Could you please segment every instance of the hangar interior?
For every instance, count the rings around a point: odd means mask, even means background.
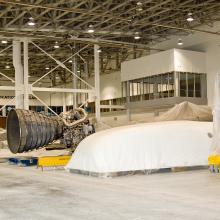
[[[219,199],[220,146],[219,134],[220,130],[220,46],[220,2],[216,0],[103,0],[0,0],[0,174],[1,178],[0,191],[0,219],[98,219],[102,220],[189,219],[219,219]]]

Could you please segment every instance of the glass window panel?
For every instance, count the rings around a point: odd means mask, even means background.
[[[154,76],[150,77],[149,91],[149,99],[153,99],[154,97],[154,77],[152,77]]]
[[[186,97],[187,95],[187,90],[186,77],[186,73],[180,73],[180,96],[182,97]]]
[[[199,74],[195,74],[195,96],[197,97],[201,97],[201,75]]]
[[[137,95],[138,93],[138,84],[134,82],[133,83],[133,96]]]
[[[169,82],[168,78],[168,76],[169,78],[168,73],[164,74],[161,76],[161,87],[162,97],[168,97],[168,80]]]
[[[169,80],[168,85],[168,96],[170,97],[174,97],[174,73],[172,72],[173,73],[169,73],[168,76],[168,82]]]
[[[144,100],[149,100],[149,87],[150,89],[149,84],[149,77],[145,77],[147,78],[144,78],[144,98],[143,96]]]
[[[132,82],[129,82],[130,90],[129,89],[130,93],[130,96],[134,95],[133,94],[133,88],[132,84],[133,86]]]
[[[194,74],[193,73],[189,73],[187,74],[188,88],[188,97],[194,97]]]

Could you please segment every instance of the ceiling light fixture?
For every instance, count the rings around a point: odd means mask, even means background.
[[[35,23],[33,18],[31,17],[30,16],[28,23],[29,26],[35,26]]]
[[[100,53],[103,51],[100,49],[98,49],[97,52]]]
[[[139,32],[135,32],[134,38],[135,40],[139,40],[141,38],[139,34]]]
[[[7,40],[2,40],[1,43],[3,44],[7,44],[8,43]]]
[[[46,71],[47,70],[51,69],[49,67],[45,67]]]
[[[192,17],[192,13],[188,13],[188,16],[186,20],[189,22],[191,22],[195,19]]]
[[[94,33],[94,30],[93,25],[89,25],[88,31],[86,32],[90,33]]]
[[[179,39],[177,44],[180,46],[184,44],[183,43],[182,39]]]
[[[10,69],[10,66],[8,65],[5,66],[6,69]]]
[[[54,47],[56,49],[58,49],[60,47],[57,41],[56,40]]]
[[[140,2],[137,2],[137,9],[138,11],[142,11],[143,10],[142,5],[143,5],[142,2],[138,1]]]
[[[74,61],[70,60],[67,62],[71,63]]]

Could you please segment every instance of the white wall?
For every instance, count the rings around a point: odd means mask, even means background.
[[[115,72],[113,73],[101,76],[101,99],[103,100],[116,98],[120,98],[122,94],[121,93],[121,79],[120,72]]]
[[[188,50],[177,49],[173,48],[175,49],[168,50],[147,56],[132,60],[123,62],[121,66],[121,77],[122,81],[126,81],[134,79],[142,78],[148,76],[175,71],[190,72],[201,73],[205,73],[206,71],[205,53],[201,52],[197,52]]]
[[[35,92],[36,95],[43,101],[48,105],[55,106],[62,106],[62,97],[61,93],[55,93],[39,92]],[[0,91],[0,105],[4,105],[9,101],[11,99],[6,96],[13,96],[15,95],[14,91]],[[34,99],[30,99],[29,101],[29,105],[33,105],[34,106],[39,105],[43,105],[38,100]],[[10,103],[10,105],[14,105],[14,101]],[[1,98],[1,96],[5,96],[7,97],[5,98]]]
[[[174,70],[176,71],[200,73],[206,73],[206,54],[203,52],[197,52],[186,50],[174,49]]]
[[[206,62],[208,75],[207,76],[207,89],[208,101],[209,105],[213,105],[214,88],[215,78],[217,73],[220,73],[220,48],[216,43],[218,42],[211,44],[207,45],[206,51],[207,51],[206,57],[207,55],[207,60]]]
[[[121,93],[121,73],[119,72],[114,72],[110,74],[101,75],[100,80],[100,86],[101,100],[105,100],[109,99],[120,98],[122,94]],[[94,78],[90,78],[88,81],[90,84],[94,86]],[[89,101],[94,101],[94,97],[91,96]]]
[[[122,81],[126,81],[134,79],[141,78],[146,76],[155,75],[160,73],[164,73],[168,72],[173,71],[174,67],[174,51],[172,50],[168,50],[162,52],[156,53],[152,55],[142,57],[137,59],[126,61],[121,64],[121,79]]]

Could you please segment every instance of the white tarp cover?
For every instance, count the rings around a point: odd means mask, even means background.
[[[211,143],[211,139],[208,137],[208,133],[212,131],[212,122],[180,121],[170,121],[168,122],[159,122],[139,124],[109,129],[94,134],[86,138],[80,143],[67,166],[66,169],[100,173],[106,173],[126,171],[147,170],[174,167],[194,166],[207,165],[207,160],[209,153]]]

